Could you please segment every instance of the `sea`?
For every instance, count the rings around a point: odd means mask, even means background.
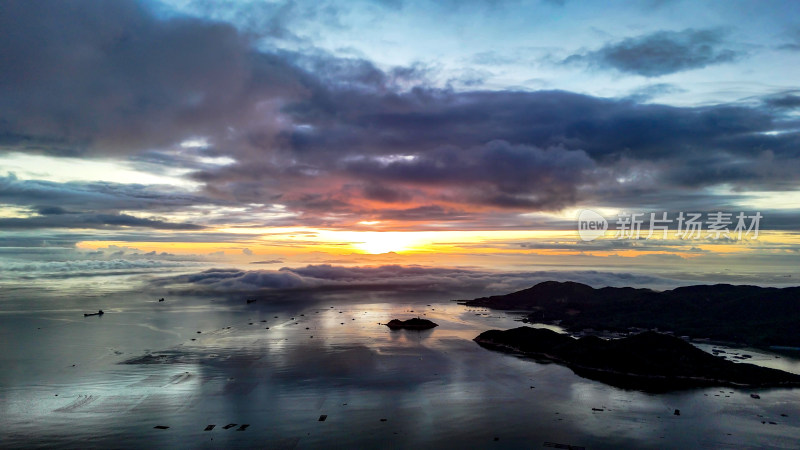
[[[85,294],[53,285],[38,289],[22,286],[2,290],[0,303],[0,448],[583,448],[590,449],[649,448],[800,448],[800,389],[745,389],[719,387],[655,393],[621,389],[578,376],[564,366],[482,348],[472,340],[482,331],[523,326],[519,314],[464,306],[442,295],[342,290],[271,296],[153,294],[119,289],[106,278],[102,288]],[[757,350],[699,344],[706,352],[714,348],[752,356],[748,362],[800,374],[800,359]],[[427,318],[440,326],[426,331],[390,330],[383,323],[413,317]],[[83,316],[102,309],[103,316]]]

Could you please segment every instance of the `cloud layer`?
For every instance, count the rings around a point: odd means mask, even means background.
[[[231,26],[183,17],[161,20],[143,4],[127,0],[106,3],[76,2],[11,2],[4,5],[0,25],[4,31],[0,41],[0,52],[5,56],[4,69],[0,77],[0,108],[3,112],[0,135],[4,144],[62,155],[135,151],[174,144],[176,138],[208,133],[224,133],[228,126],[248,121],[269,111],[270,107],[258,102],[301,90],[297,74],[284,60],[253,50],[247,39]]]
[[[423,64],[382,66],[353,51],[348,57],[315,47],[280,22],[311,14],[305,9],[266,9],[247,27],[217,8],[202,9],[206,17],[185,15],[148,3],[123,0],[112,2],[8,2],[0,15],[0,47],[4,69],[0,75],[0,152],[113,159],[131,164],[143,173],[176,171],[199,186],[196,190],[161,185],[103,182],[55,182],[0,173],[0,204],[22,212],[0,218],[0,230],[148,230],[201,232],[219,226],[296,226],[348,228],[365,221],[393,223],[386,226],[489,228],[530,226],[529,214],[587,205],[655,211],[733,209],[747,199],[747,191],[796,191],[800,182],[800,124],[796,116],[798,93],[785,90],[743,102],[686,106],[647,103],[653,96],[683,89],[670,83],[650,84],[621,99],[558,90],[484,89],[480,82],[459,85],[437,83],[437,68]],[[624,75],[658,77],[734,62],[747,56],[723,28],[689,28],[682,31],[661,30],[613,41],[566,59],[576,71],[612,69]],[[18,235],[14,242],[32,238]]]
[[[196,294],[213,295],[236,293],[267,293],[271,292],[352,290],[389,291],[394,293],[423,292],[458,298],[464,295],[481,295],[489,293],[505,293],[525,288],[542,281],[553,280],[572,280],[595,286],[677,286],[679,281],[649,275],[591,271],[560,271],[500,272],[469,269],[392,265],[357,267],[350,267],[326,265],[309,265],[304,267],[282,269],[275,271],[261,270],[211,269],[196,273],[155,279],[152,284],[158,289],[168,288],[172,290]]]

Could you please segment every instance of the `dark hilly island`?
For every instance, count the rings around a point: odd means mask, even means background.
[[[424,330],[433,328],[439,325],[427,319],[415,318],[410,318],[412,319],[404,320],[394,319],[385,324],[385,325],[394,330],[399,329],[420,330]]]
[[[557,323],[572,332],[588,329],[626,332],[636,328],[670,331],[678,335],[732,342],[765,348],[772,346],[800,347],[800,335],[797,331],[800,324],[800,287],[778,288],[724,284],[687,286],[665,291],[626,287],[622,288],[608,287],[596,289],[582,283],[547,281],[517,292],[465,301],[466,305],[527,312],[527,321]]]
[[[666,334],[649,331],[619,339],[605,340],[595,336],[589,336],[578,339],[546,329],[539,329],[525,326],[508,330],[490,330],[482,333],[474,339],[478,344],[489,349],[519,353],[533,357],[547,359],[571,368],[578,375],[624,388],[658,391],[707,386],[770,387],[800,387],[800,375],[744,363],[735,363],[705,352],[679,338]]]

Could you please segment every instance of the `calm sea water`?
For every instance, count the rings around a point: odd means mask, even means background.
[[[519,326],[514,315],[465,307],[452,302],[423,298],[391,299],[379,293],[340,293],[321,298],[275,302],[183,297],[168,297],[164,303],[141,295],[105,293],[86,298],[54,293],[36,300],[21,292],[5,292],[0,320],[0,447],[115,448],[160,447],[201,448],[261,447],[272,448],[356,447],[539,448],[548,442],[596,448],[797,448],[800,444],[800,390],[747,390],[715,388],[656,394],[622,390],[576,376],[567,368],[482,349],[471,340],[483,330]],[[378,323],[417,316],[429,318],[441,326],[429,331],[391,331]],[[749,350],[754,362],[800,373],[800,361]],[[105,310],[103,317],[83,317],[83,312]]]

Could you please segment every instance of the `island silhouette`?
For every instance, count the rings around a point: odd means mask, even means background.
[[[423,330],[433,328],[439,325],[427,319],[415,318],[410,318],[412,319],[404,320],[394,319],[385,324],[387,326],[391,329],[402,329]]]
[[[494,350],[518,353],[531,357],[545,359],[567,366],[580,376],[623,388],[658,391],[707,386],[766,387],[800,387],[800,375],[746,363],[736,363],[708,353],[679,338],[666,334],[649,331],[623,338],[605,340],[596,336],[589,336],[578,339],[547,329],[524,326],[504,331],[498,330],[485,331],[474,339],[481,346]]]
[[[460,302],[465,305],[520,311],[526,314],[524,322],[556,323],[568,331],[599,330],[625,332],[650,330],[669,331],[677,335],[764,348],[785,350],[800,347],[800,335],[797,331],[797,325],[800,321],[800,287],[778,288],[724,284],[687,286],[665,291],[627,287],[607,287],[596,289],[582,283],[547,281],[521,291]]]

